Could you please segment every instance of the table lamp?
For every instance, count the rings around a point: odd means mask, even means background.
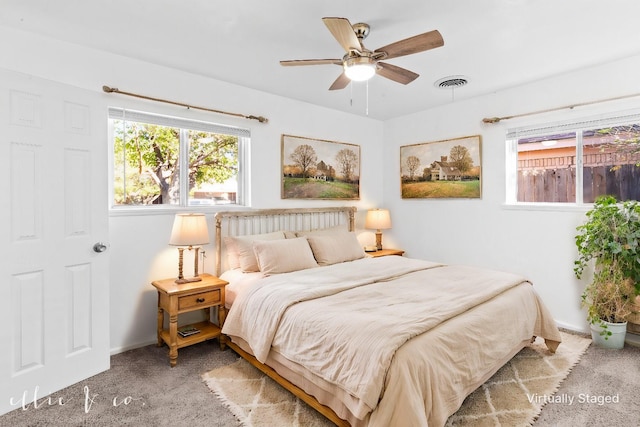
[[[209,243],[209,234],[205,215],[197,213],[185,213],[183,214],[176,214],[169,243],[170,245],[178,247],[179,253],[179,272],[178,277],[175,282],[179,284],[201,281],[198,271],[198,259],[200,246],[205,245]],[[186,279],[183,275],[183,253],[185,248],[191,249],[195,249],[194,266],[194,277]]]
[[[376,229],[376,244],[377,250],[382,250],[382,229],[390,229],[391,227],[390,212],[386,209],[372,209],[367,212],[365,223],[365,228],[370,229]]]

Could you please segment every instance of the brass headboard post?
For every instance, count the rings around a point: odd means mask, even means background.
[[[215,248],[216,256],[216,267],[215,265],[216,276],[220,276],[222,267],[221,258],[221,254],[222,234],[221,230],[222,222],[222,216],[216,213],[215,218],[215,240],[216,250]]]
[[[348,211],[349,219],[349,231],[353,232],[354,230],[355,232],[355,216],[356,208],[354,207]]]

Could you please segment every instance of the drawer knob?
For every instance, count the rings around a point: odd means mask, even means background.
[[[198,298],[197,298],[196,302],[200,303],[205,302],[205,298],[200,297]]]

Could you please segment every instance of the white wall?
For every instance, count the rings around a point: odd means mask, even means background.
[[[575,227],[583,221],[586,209],[564,208],[547,210],[509,209],[503,205],[505,198],[505,129],[529,124],[553,122],[575,117],[585,117],[639,107],[640,97],[624,101],[608,102],[492,124],[482,124],[482,118],[513,115],[637,93],[637,72],[640,62],[639,56],[602,66],[583,70],[465,101],[453,102],[445,106],[385,122],[384,159],[390,159],[384,163],[384,206],[392,211],[393,229],[385,233],[386,240],[406,249],[408,256],[452,263],[464,263],[510,271],[528,276],[560,325],[577,330],[587,330],[585,315],[580,308],[580,297],[584,284],[573,277],[573,264],[576,254],[574,245]],[[482,136],[482,198],[473,200],[401,199],[399,181],[400,171],[399,146],[478,134]]]
[[[364,210],[382,204],[382,144],[383,122],[335,111],[190,74],[39,37],[34,35],[0,27],[0,39],[14,41],[0,45],[0,67],[100,92],[103,85],[143,94],[226,111],[265,116],[270,120],[267,124],[135,99],[115,94],[104,94],[110,105],[180,116],[251,128],[251,206],[255,208],[354,205],[359,208],[357,227],[363,227]],[[157,302],[152,280],[175,276],[177,268],[177,250],[167,245],[174,213],[151,215],[110,215],[111,348],[114,353],[130,348],[155,342]],[[311,201],[281,200],[280,192],[281,137],[283,133],[361,145],[361,199],[354,201]],[[204,248],[208,254],[204,267],[206,272],[214,272],[214,247],[212,243]],[[185,271],[192,267],[192,259],[185,253]],[[210,220],[210,233],[213,241],[213,226]],[[109,150],[105,147],[105,161]],[[213,212],[207,211],[211,221]]]
[[[362,228],[364,209],[377,206],[390,208],[394,227],[384,233],[384,246],[406,249],[408,256],[454,263],[474,264],[520,273],[530,278],[560,324],[575,329],[586,329],[584,314],[578,305],[583,284],[573,278],[572,268],[575,251],[573,244],[574,228],[582,222],[584,210],[533,210],[504,208],[504,129],[525,124],[553,121],[634,107],[638,100],[606,103],[491,125],[482,124],[483,117],[515,114],[634,93],[635,70],[640,66],[640,57],[634,57],[604,66],[583,70],[467,101],[457,101],[445,106],[381,123],[370,119],[334,111],[194,75],[71,45],[0,27],[0,39],[13,42],[0,44],[0,67],[96,91],[104,85],[201,106],[269,117],[268,124],[172,107],[111,94],[104,94],[112,105],[201,119],[250,128],[252,133],[251,164],[252,206],[258,208],[354,204],[359,208],[358,227]],[[117,352],[155,341],[156,295],[149,281],[175,275],[177,253],[167,245],[174,214],[114,215],[110,216],[111,286],[111,350]],[[352,202],[293,201],[280,199],[280,137],[282,133],[353,143],[361,146],[362,161],[361,200]],[[483,197],[478,200],[403,200],[400,196],[399,169],[399,146],[458,137],[482,134]],[[205,271],[213,272],[213,245],[208,245]],[[193,265],[187,256],[184,265]]]

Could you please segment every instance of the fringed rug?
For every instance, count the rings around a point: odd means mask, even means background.
[[[488,426],[495,427],[530,426],[539,415],[544,405],[553,399],[553,395],[590,345],[591,340],[577,335],[562,333],[562,341],[555,354],[549,353],[543,339],[537,338],[535,342],[522,350],[510,361],[480,387],[465,399],[460,409],[448,419],[447,426],[472,426],[477,427]]]
[[[545,403],[552,401],[555,392],[588,347],[592,340],[562,332],[562,343],[555,354],[549,353],[542,339],[538,338],[535,342],[521,351],[492,377],[468,397],[458,411],[449,418],[446,426],[489,426],[496,427],[530,426],[537,417]],[[203,375],[203,380],[239,420],[244,427],[296,426],[333,426],[330,422],[244,360],[240,359],[229,365],[215,369]]]
[[[204,381],[223,403],[245,427],[330,427],[335,426],[316,411],[244,360],[240,358],[232,364],[218,368],[206,373],[202,377]]]

